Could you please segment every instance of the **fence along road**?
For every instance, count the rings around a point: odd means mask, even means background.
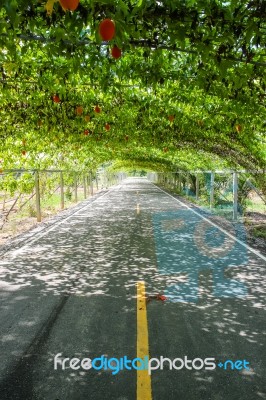
[[[160,399],[181,400],[208,399],[265,399],[265,261],[231,238],[207,229],[204,221],[185,206],[143,178],[130,178],[83,208],[29,244],[7,254],[1,262],[1,304],[0,308],[1,358],[0,372],[1,380],[0,399],[57,399],[61,400],[100,399],[134,400]],[[134,370],[124,370],[115,375],[110,370],[54,370],[54,356],[58,353],[67,358],[124,357],[133,358],[149,349],[149,357],[183,358],[187,355],[188,359],[213,357],[218,361],[245,359],[250,362],[250,369],[230,371],[218,367],[214,370],[168,370],[166,361],[164,370],[152,371],[151,384]],[[137,296],[137,283],[140,292],[149,296],[147,303]],[[158,293],[167,295],[167,301],[156,300]],[[244,240],[240,225],[238,233]],[[146,312],[137,316],[142,310],[142,303]]]

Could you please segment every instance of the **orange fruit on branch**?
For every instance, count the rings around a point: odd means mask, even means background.
[[[60,2],[60,4],[64,10],[68,10],[73,11],[77,9],[75,8],[77,8],[79,4],[79,0],[59,0]]]
[[[110,19],[106,19],[102,21],[99,26],[99,33],[101,37],[104,41],[108,41],[112,40],[115,35],[115,22]]]

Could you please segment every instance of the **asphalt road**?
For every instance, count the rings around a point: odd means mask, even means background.
[[[88,400],[136,400],[137,375],[136,371],[124,369],[114,375],[115,360],[111,367],[99,370],[62,368],[62,358],[93,359],[97,357],[118,358],[126,356],[130,359],[137,357],[136,345],[137,341],[137,282],[144,281],[148,298],[147,309],[149,354],[150,358],[189,359],[215,358],[215,368],[170,369],[167,360],[163,369],[153,370],[151,376],[152,400],[227,400],[266,399],[266,318],[265,297],[266,287],[265,260],[245,247],[245,235],[241,223],[234,227],[225,226],[222,231],[215,226],[220,222],[209,214],[194,212],[143,178],[130,178],[93,201],[88,200],[85,206],[66,219],[39,234],[21,247],[8,252],[0,263],[0,333],[1,337],[0,400]],[[54,370],[54,357],[61,352],[60,361]],[[157,293],[165,295],[166,300],[156,298]],[[243,360],[249,363],[244,369]],[[198,359],[195,366],[202,365]],[[137,400],[148,400],[144,397]]]

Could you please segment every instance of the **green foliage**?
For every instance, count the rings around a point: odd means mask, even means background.
[[[0,87],[0,152],[1,168],[61,168],[71,170],[94,170],[103,163],[114,160],[114,168],[120,167],[152,170],[236,168],[257,169],[265,168],[266,143],[265,126],[266,117],[265,100],[266,76],[265,44],[266,10],[264,1],[176,0],[154,2],[146,0],[81,0],[76,12],[64,12],[59,2],[55,2],[52,15],[48,16],[43,1],[19,0],[2,0],[0,12]],[[102,42],[98,32],[99,23],[105,18],[114,19],[116,26],[116,35],[110,43]],[[109,52],[115,44],[122,49],[122,57],[116,61]],[[32,177],[26,177],[20,189],[26,192],[32,190]],[[9,190],[14,192],[18,183],[11,175],[8,179]],[[77,105],[84,107],[81,116],[76,113]],[[61,103],[54,103],[53,98],[57,93]],[[95,105],[101,106],[101,114],[94,111]],[[104,128],[108,122],[110,130]],[[175,120],[168,120],[171,114]]]

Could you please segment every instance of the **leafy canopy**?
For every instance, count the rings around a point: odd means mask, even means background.
[[[0,41],[1,88],[0,103],[1,168],[44,168],[54,166],[70,169],[92,169],[109,160],[117,160],[118,165],[156,169],[193,169],[239,167],[254,169],[265,167],[266,138],[265,133],[266,120],[265,101],[266,75],[265,70],[266,4],[264,0],[237,1],[203,0],[170,0],[162,1],[140,0],[82,0],[74,12],[64,11],[58,1],[5,0],[1,0]],[[100,22],[108,17],[115,22],[116,32],[114,39],[103,43],[98,30]],[[112,57],[111,50],[115,44],[123,51],[119,60]],[[102,109],[100,113],[94,112],[97,105]],[[54,96],[58,96],[61,102],[54,102]]]

